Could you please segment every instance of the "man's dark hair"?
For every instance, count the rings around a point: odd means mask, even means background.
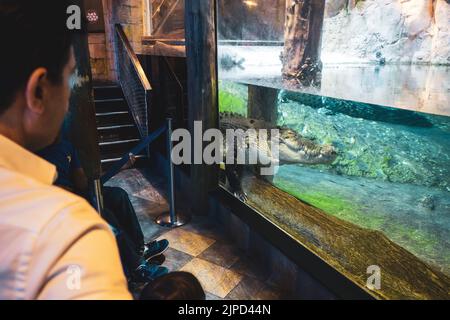
[[[205,293],[198,279],[192,274],[185,272],[172,272],[156,279],[148,284],[142,291],[140,296],[140,300],[205,300]]]
[[[67,9],[70,5],[69,1],[61,0],[0,0],[0,40],[2,44],[0,51],[0,115],[12,104],[18,91],[24,88],[32,72],[40,67],[47,68],[49,80],[56,84],[61,83],[64,68],[69,59],[73,32],[67,28]]]

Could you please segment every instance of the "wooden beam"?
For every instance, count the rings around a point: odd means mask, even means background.
[[[207,1],[203,0],[185,0],[185,11],[186,41],[188,97],[189,101],[189,127],[192,137],[194,137],[194,121],[202,121],[203,131],[212,128],[218,128],[219,123],[217,93],[217,69],[215,17],[215,10],[216,0]],[[208,193],[212,190],[218,188],[218,181],[219,171],[217,166],[208,166],[203,164],[191,165],[192,201],[192,214],[206,215],[208,208]],[[193,147],[193,156],[196,151]]]

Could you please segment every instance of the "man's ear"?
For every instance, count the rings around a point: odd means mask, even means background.
[[[44,93],[45,87],[47,83],[47,70],[44,68],[38,68],[32,73],[28,80],[25,92],[25,96],[27,104],[27,108],[31,111],[38,114],[42,114],[44,111]]]

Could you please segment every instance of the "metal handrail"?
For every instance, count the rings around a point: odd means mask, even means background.
[[[122,88],[124,95],[134,119],[138,127],[142,139],[148,135],[148,112],[152,87],[137,56],[132,47],[121,25],[117,23],[115,27],[117,39],[116,42],[117,68],[119,82]]]
[[[118,36],[118,37],[123,44],[131,61],[132,61],[133,66],[140,79],[141,83],[143,87],[146,91],[150,91],[153,89],[152,88],[148,79],[139,60],[130,43],[123,29],[122,25],[116,23],[115,28],[116,32]]]

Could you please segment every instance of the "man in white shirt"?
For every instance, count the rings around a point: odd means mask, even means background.
[[[85,200],[52,185],[56,177],[56,167],[31,153],[52,143],[56,138],[67,110],[70,93],[69,80],[75,68],[70,32],[66,27],[68,4],[64,0],[52,1],[1,0],[0,5],[0,40],[3,44],[0,53],[0,299],[131,299],[122,269],[114,237],[108,226]]]

